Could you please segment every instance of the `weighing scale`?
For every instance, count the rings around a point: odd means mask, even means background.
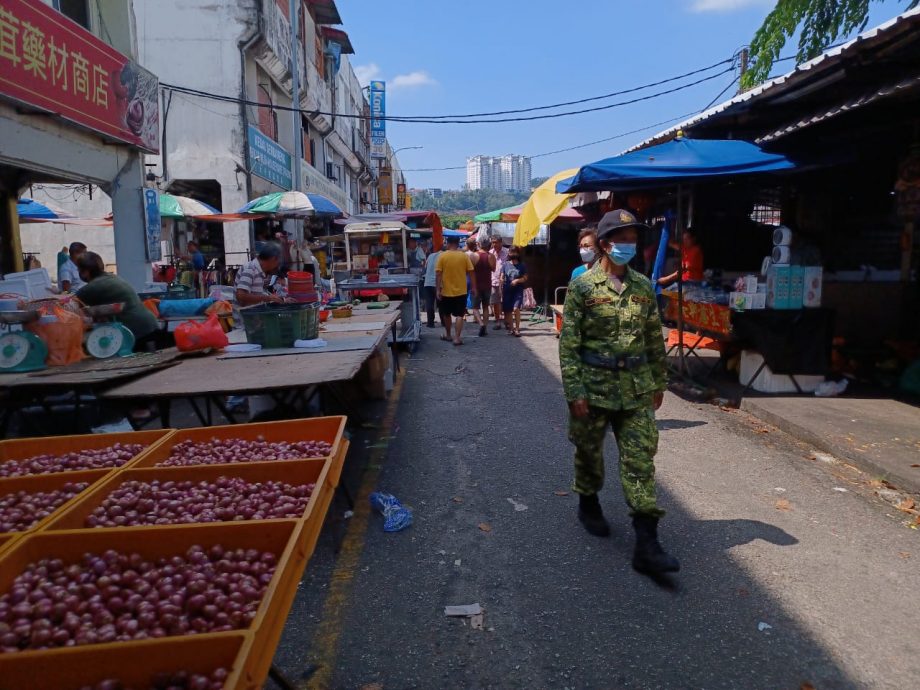
[[[6,311],[0,313],[0,373],[28,372],[46,369],[45,361],[48,355],[47,345],[36,335],[28,331],[23,330],[22,325],[40,319],[38,311]]]
[[[106,359],[117,356],[123,357],[132,355],[135,342],[134,334],[121,323],[107,320],[123,312],[124,302],[114,304],[93,306],[85,308],[86,313],[92,317],[96,323],[86,336],[83,344],[88,354],[97,359]]]

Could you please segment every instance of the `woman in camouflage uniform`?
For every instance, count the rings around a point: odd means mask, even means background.
[[[603,442],[609,425],[614,430],[619,451],[621,485],[631,513],[637,541],[632,566],[641,572],[655,574],[680,570],[676,559],[664,552],[657,539],[657,524],[664,512],[656,505],[654,456],[659,442],[654,413],[661,405],[667,381],[665,350],[654,291],[648,279],[626,265],[635,254],[639,228],[645,228],[629,211],[617,210],[607,213],[598,225],[598,251],[601,257],[594,267],[570,283],[565,303],[563,326],[560,339],[560,359],[565,395],[570,407],[569,438],[576,447],[574,491],[579,494],[579,518],[589,533],[608,537],[611,530],[603,515],[597,495],[604,482]]]

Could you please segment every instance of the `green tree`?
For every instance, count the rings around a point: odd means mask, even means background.
[[[529,193],[503,192],[495,190],[482,189],[480,190],[445,190],[441,196],[436,198],[423,191],[419,191],[413,196],[412,203],[413,209],[430,209],[438,211],[442,218],[447,214],[455,212],[469,212],[470,216],[485,212],[516,205],[525,202],[529,197]]]
[[[747,89],[766,81],[773,66],[786,42],[801,26],[796,62],[800,64],[819,55],[838,40],[866,27],[870,3],[885,0],[779,0],[756,33],[750,45],[750,65],[741,82],[742,88]],[[908,8],[916,7],[920,0],[910,0]]]
[[[549,179],[548,175],[543,177],[536,177],[531,179],[530,183],[532,188],[536,188],[538,187]]]

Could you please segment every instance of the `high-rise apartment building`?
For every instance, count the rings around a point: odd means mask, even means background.
[[[472,190],[481,189],[492,189],[502,191],[512,191],[525,192],[530,190],[531,170],[530,158],[522,155],[508,154],[500,157],[479,155],[467,159],[467,188]]]

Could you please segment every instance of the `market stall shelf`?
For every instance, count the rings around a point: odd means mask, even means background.
[[[261,357],[269,357],[287,355],[305,355],[329,352],[341,352],[369,350],[375,349],[379,341],[377,335],[369,335],[345,337],[327,340],[325,345],[318,347],[300,347],[269,349],[251,352],[237,352],[225,353],[218,356],[219,360]],[[325,339],[322,332],[319,337]]]

